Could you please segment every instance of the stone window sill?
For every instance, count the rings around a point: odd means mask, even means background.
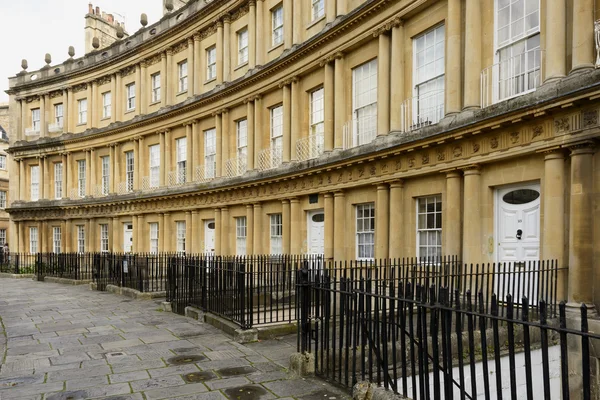
[[[282,41],[282,42],[273,46],[269,49],[268,48],[267,53],[269,53],[281,47],[283,47],[283,46],[285,42],[286,41]]]
[[[306,29],[310,29],[310,28],[324,20],[325,20],[326,17],[324,13],[323,15],[315,20],[310,22],[306,27]]]
[[[248,66],[248,61],[245,62],[241,64],[236,67],[235,67],[234,71],[236,71],[243,68],[244,67]]]

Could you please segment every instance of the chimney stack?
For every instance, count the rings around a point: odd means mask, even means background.
[[[113,43],[129,36],[125,29],[125,24],[115,20],[114,15],[101,10],[98,6],[94,7],[92,3],[88,4],[88,13],[85,17],[86,22],[85,29],[85,53],[87,53],[105,48],[109,46]],[[93,38],[97,38],[98,47],[92,45]]]

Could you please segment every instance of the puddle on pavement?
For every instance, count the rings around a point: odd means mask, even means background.
[[[195,383],[207,381],[217,378],[217,377],[213,372],[207,371],[203,371],[201,372],[197,372],[189,373],[183,376],[184,380],[188,383]]]
[[[227,397],[232,400],[259,400],[260,398],[268,393],[266,390],[258,386],[246,385],[244,386],[231,388],[224,390]]]
[[[205,360],[206,358],[205,356],[199,355],[179,355],[181,356],[177,356],[167,359],[167,362],[172,365],[181,365],[193,363]]]
[[[239,367],[233,367],[225,368],[217,370],[218,373],[223,377],[230,377],[234,376],[245,375],[253,373],[257,371],[255,368],[248,366],[241,366]]]

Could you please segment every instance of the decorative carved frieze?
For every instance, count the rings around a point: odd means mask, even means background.
[[[230,18],[231,22],[233,22],[239,19],[243,16],[247,14],[249,11],[249,5],[248,3],[243,6],[239,8],[231,14]]]
[[[112,79],[111,75],[107,75],[102,77],[97,80],[98,85],[103,85],[111,82],[112,80]]]
[[[134,73],[135,73],[136,66],[134,65],[126,67],[125,68],[119,71],[121,77],[125,77]]]
[[[559,117],[554,120],[555,133],[564,133],[569,131],[571,126],[570,122],[568,117]]]
[[[49,98],[52,99],[63,96],[63,91],[61,90],[54,90],[56,91],[51,91],[49,94]]]
[[[172,47],[173,54],[176,54],[188,48],[188,42],[189,41],[185,40]]]
[[[71,92],[76,93],[87,90],[87,83],[81,83],[83,84],[74,85]]]

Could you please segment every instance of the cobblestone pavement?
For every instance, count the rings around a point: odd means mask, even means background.
[[[298,378],[287,371],[289,355],[295,351],[295,336],[243,345],[233,342],[230,337],[213,327],[172,313],[159,311],[159,301],[141,301],[103,292],[90,291],[86,286],[70,286],[25,280],[0,279],[0,314],[4,336],[0,335],[0,354],[4,356],[0,370],[0,399],[72,400],[98,398],[109,398],[114,400],[143,399],[165,399],[208,400],[227,399],[250,400],[284,399],[329,400],[350,398],[346,394],[320,380]]]

